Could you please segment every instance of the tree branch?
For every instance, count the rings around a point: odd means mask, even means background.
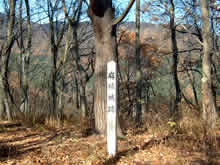
[[[117,18],[113,21],[113,25],[115,25],[121,22],[127,15],[135,1],[136,0],[130,0],[130,1],[127,7],[121,16]]]

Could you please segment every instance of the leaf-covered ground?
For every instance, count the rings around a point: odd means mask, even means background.
[[[108,157],[106,150],[106,138],[93,134],[90,135],[89,130],[84,130],[88,132],[84,132],[78,127],[70,126],[60,129],[47,129],[43,126],[39,126],[35,128],[28,128],[19,124],[2,122],[0,124],[0,164],[11,164],[28,165],[30,164],[45,165],[51,164],[56,165],[62,165],[64,164],[69,165],[73,164],[80,165],[94,165],[98,164],[109,165],[113,164],[122,165],[176,165],[180,164],[189,165],[203,165],[207,164],[220,165],[220,151],[217,150],[213,151],[209,150],[209,151],[198,150],[197,144],[187,139],[183,139],[179,141],[170,137],[161,136],[159,132],[151,135],[148,131],[141,129],[135,133],[131,130],[125,137],[118,140],[118,153],[116,157]],[[220,140],[220,130],[217,133],[217,140]],[[179,145],[182,141],[183,145]],[[191,146],[195,145],[195,149]]]

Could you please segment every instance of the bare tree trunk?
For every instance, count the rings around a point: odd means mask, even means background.
[[[67,58],[69,54],[69,50],[71,45],[71,39],[72,31],[71,26],[72,25],[68,24],[68,29],[66,37],[64,53],[63,57],[61,58],[59,63],[61,68],[60,75],[61,79],[60,77],[60,87],[61,89],[58,88],[59,92],[57,93],[58,101],[58,109],[61,110],[63,109],[63,92],[65,88],[65,77],[67,66],[68,68],[67,62]]]
[[[149,112],[150,108],[150,86],[149,84],[146,90],[146,97],[145,108],[145,112]]]
[[[28,112],[28,71],[31,52],[31,44],[32,37],[31,30],[30,15],[30,11],[29,0],[25,0],[26,11],[27,15],[27,28],[28,32],[27,47],[25,50],[23,43],[23,39],[24,41],[23,35],[21,35],[21,40],[20,44],[21,50],[21,83],[23,94],[22,107],[21,111],[27,114]],[[20,31],[22,34],[23,29],[21,20],[20,21]],[[22,9],[22,2],[20,8]],[[20,19],[22,19],[21,15],[20,18]],[[22,12],[21,10],[20,12]]]
[[[211,34],[209,18],[209,1],[205,0],[200,0],[200,3],[202,15],[203,25],[202,29],[203,41],[203,51],[202,74],[203,74],[202,81],[202,96],[203,114],[203,118],[207,123],[208,128],[215,128],[216,124],[216,109],[213,95],[212,86],[211,67],[211,63],[212,45]]]
[[[54,4],[52,1],[53,0],[47,0],[47,12],[49,19],[50,41],[50,45],[52,57],[51,56],[52,64],[50,79],[50,96],[51,100],[50,105],[50,110],[48,118],[49,120],[48,119],[49,124],[53,125],[57,123],[54,122],[62,122],[62,119],[63,115],[61,110],[58,111],[57,105],[58,87],[58,77],[61,65],[61,63],[57,60],[59,60],[58,57],[60,45],[64,35],[65,24],[65,20],[61,29],[58,25],[58,19],[56,16],[56,12],[59,12],[59,5],[60,1],[56,0]]]
[[[24,99],[25,101],[24,96],[23,92],[24,94],[23,81],[23,76],[24,78],[23,73],[24,67],[23,58],[25,50],[24,45],[24,35],[23,30],[24,32],[23,25],[22,15],[23,11],[23,0],[20,0],[19,7],[19,31],[20,35],[19,36],[19,40],[17,40],[17,44],[20,50],[19,62],[20,62],[19,68],[20,80],[20,84],[21,92],[23,95],[21,96],[22,98],[20,107],[19,107],[22,112],[24,112]]]
[[[56,113],[57,95],[56,86],[57,68],[57,63],[58,49],[56,43],[55,35],[54,20],[54,13],[56,9],[54,8],[53,7],[50,1],[51,0],[47,0],[48,6],[49,23],[50,33],[50,49],[52,56],[51,55],[51,60],[52,66],[50,74],[50,87],[49,85],[50,91],[50,99],[51,97],[50,105],[49,120],[52,122],[56,120]]]
[[[173,59],[173,64],[172,68],[173,74],[173,79],[176,91],[176,95],[174,103],[174,106],[172,110],[173,112],[178,111],[178,104],[181,100],[181,91],[179,82],[178,77],[177,66],[178,68],[178,51],[176,35],[175,18],[175,6],[173,0],[171,0],[170,15],[170,22],[171,38],[172,43]]]
[[[195,84],[195,75],[194,77],[193,73],[191,73],[188,71],[186,72],[190,83],[192,87],[194,98],[196,105],[200,104],[198,102],[198,98]],[[191,67],[190,69],[192,69]]]
[[[68,15],[65,3],[65,0],[62,0],[63,9],[66,17],[67,17],[69,23],[68,32],[69,36],[72,36],[72,41],[70,45],[68,50],[72,53],[75,58],[75,64],[77,72],[75,75],[75,81],[77,82],[76,86],[77,88],[76,92],[77,96],[77,106],[78,104],[78,99],[80,99],[79,104],[80,102],[80,107],[81,113],[83,117],[86,117],[88,113],[86,112],[88,111],[86,93],[86,84],[88,80],[91,76],[88,76],[88,74],[86,70],[84,68],[81,63],[81,60],[79,52],[79,48],[77,30],[82,6],[83,0],[81,0],[79,1],[77,9],[71,18]],[[78,98],[78,93],[81,96],[79,97]],[[77,10],[78,12],[78,13],[76,12]],[[77,83],[80,82],[80,84]],[[79,89],[78,87],[79,84]]]
[[[217,70],[216,69],[216,65],[218,65],[218,62],[213,62],[215,61],[219,61],[217,60],[220,54],[218,40],[218,34],[217,36],[215,27],[214,23],[218,21],[214,21],[214,17],[216,17],[217,16],[215,11],[212,10],[211,15],[211,20],[210,24],[211,24],[210,30],[212,34],[211,36],[212,40],[213,51],[214,51],[211,58],[212,59],[213,77],[212,82],[212,86],[214,97],[215,105],[217,109],[217,102],[216,85],[218,84],[216,84],[218,80]],[[214,2],[213,0],[212,2]],[[217,25],[216,26],[217,28]]]
[[[142,118],[142,107],[141,103],[142,95],[142,74],[141,67],[140,50],[140,0],[136,0],[136,100],[137,98],[136,103],[136,122],[139,123],[141,122]]]
[[[80,107],[79,98],[80,93],[79,95],[79,86],[78,81],[76,75],[74,76],[75,82],[75,86],[76,88],[74,92],[73,90],[73,101],[76,106],[77,111]]]
[[[56,113],[57,109],[56,111],[57,99],[57,86],[56,79],[57,75],[56,64],[57,51],[58,51],[55,46],[54,48],[52,45],[51,51],[53,55],[52,58],[52,64],[51,73],[51,77],[50,81],[51,81],[50,91],[51,96],[50,96],[52,100],[51,101],[50,116],[51,120],[56,120]]]
[[[107,94],[107,78],[106,80],[107,72],[107,62],[115,59],[116,55],[116,26],[112,25],[114,13],[113,14],[112,1],[110,0],[97,0],[95,1],[91,0],[90,3],[90,8],[88,9],[88,13],[92,21],[95,34],[96,38],[96,61],[95,70],[96,82],[95,84],[96,88],[95,105],[94,109],[95,117],[95,126],[97,130],[100,134],[106,134],[106,114],[107,102],[106,98]]]
[[[1,101],[0,106],[0,120],[3,120],[5,118],[4,116],[5,110],[4,109],[4,105]],[[0,95],[0,100],[2,100],[1,96]]]
[[[0,52],[0,67],[1,65],[0,72],[0,109],[1,107],[0,111],[3,112],[5,111],[7,115],[7,119],[10,120],[12,120],[12,114],[10,109],[9,108],[10,95],[9,94],[8,75],[8,65],[9,59],[14,42],[14,38],[13,31],[15,20],[15,12],[16,0],[10,0],[8,1],[10,9],[8,27],[8,35],[7,42],[2,45]]]
[[[80,92],[81,90],[80,103],[80,107],[82,115],[83,118],[84,116],[84,118],[88,116],[88,108],[86,94],[86,85],[81,83],[81,87],[79,88],[81,88]]]
[[[116,60],[117,51],[116,44],[116,25],[126,16],[133,4],[135,0],[131,0],[128,6],[121,16],[113,21],[114,15],[112,4],[112,0],[90,0],[90,5],[88,10],[88,14],[92,22],[95,34],[96,40],[96,63],[95,68],[96,84],[95,82],[96,88],[95,105],[94,109],[95,117],[95,126],[97,130],[100,134],[106,134],[106,111],[107,105],[106,106],[107,99],[106,101],[107,85],[107,62],[112,60]],[[119,123],[118,121],[118,129],[117,131],[119,136],[122,134]]]
[[[1,67],[1,71],[2,73],[3,71],[3,75],[1,72],[0,78],[0,97],[1,101],[0,103],[1,113],[2,113],[6,112],[7,118],[10,122],[12,119],[12,114],[10,109],[9,108],[9,96],[7,88],[8,88],[8,84],[6,79],[5,76],[5,71],[2,70],[6,70],[2,68]],[[3,57],[2,56],[1,62],[4,63]],[[3,65],[0,66],[3,67],[5,66]]]

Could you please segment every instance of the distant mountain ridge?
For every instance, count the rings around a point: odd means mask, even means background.
[[[166,28],[168,28],[166,24],[154,24],[145,22],[141,22],[141,27],[140,25],[141,31],[142,32],[143,32],[147,29],[153,32],[160,32],[164,30]],[[48,33],[49,31],[49,23],[40,24],[38,23],[33,23],[32,21],[32,30],[34,31],[43,30]],[[136,28],[135,22],[124,22],[119,25],[119,28],[125,28],[129,31],[131,32],[135,32]],[[1,13],[0,11],[0,26],[5,25],[7,22],[7,15],[5,13]],[[91,27],[93,26],[87,21],[88,22],[80,22],[79,24],[79,28],[84,27],[84,26],[88,27],[88,23],[90,28]],[[186,25],[186,27],[191,27],[190,29],[194,31],[192,32],[195,32],[195,28],[192,27],[194,26]],[[62,27],[63,22],[58,22],[58,27]],[[0,29],[1,33],[2,31],[2,29]]]
[[[141,22],[141,36],[142,42],[145,42],[149,44],[154,44],[159,45],[161,49],[166,48],[170,52],[171,45],[169,25],[167,24],[154,24],[145,22]],[[41,24],[32,22],[32,27],[33,47],[34,49],[33,54],[36,55],[41,55],[41,54],[45,55],[49,55],[50,54],[49,43],[49,23]],[[95,43],[94,41],[95,39],[93,33],[92,35],[93,29],[92,24],[88,21],[86,22],[80,22],[79,25],[77,32],[78,30],[78,35],[79,39],[85,38],[86,34],[87,35],[86,40],[93,40],[93,42],[84,42],[83,48],[89,47]],[[194,46],[195,46],[199,45],[195,38],[197,37],[191,35],[187,33],[181,33],[177,32],[177,37],[178,47],[180,51],[183,50],[188,49],[188,45],[190,44]],[[0,34],[0,38],[5,38],[1,36],[6,36],[7,34],[7,15],[3,13],[0,13]],[[121,29],[127,30],[126,31],[135,33],[136,29],[136,27],[135,22],[122,22],[118,27],[119,31]],[[196,32],[196,28],[191,25],[183,25],[186,27],[190,29],[191,31]],[[181,27],[183,26],[178,26],[178,30],[185,30]],[[63,23],[64,22],[60,22],[58,24],[60,28]],[[67,31],[67,27],[65,27],[65,31]],[[92,36],[92,39],[87,38]],[[65,41],[65,36],[64,39]]]

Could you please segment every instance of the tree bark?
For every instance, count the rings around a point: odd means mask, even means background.
[[[83,118],[88,117],[88,107],[86,93],[86,86],[82,81],[80,89],[81,93],[80,100],[80,107],[82,115]]]
[[[139,123],[141,122],[142,118],[142,107],[141,103],[142,95],[142,74],[141,67],[140,50],[140,0],[136,0],[136,122]]]
[[[122,16],[114,20],[114,10],[112,6],[112,0],[90,0],[90,5],[88,10],[88,14],[92,22],[95,34],[96,40],[96,61],[95,70],[96,84],[95,82],[96,89],[95,104],[94,108],[95,118],[95,126],[97,131],[101,134],[106,135],[106,112],[107,102],[106,98],[107,94],[107,62],[112,60],[117,61],[117,57],[116,34],[116,25],[123,20],[124,17],[126,16],[135,0],[131,0],[128,6],[123,13]],[[119,136],[122,136],[122,134],[119,123],[119,120],[117,119],[118,124],[117,131]]]
[[[209,1],[205,0],[200,0],[200,3],[202,15],[203,24],[202,28],[203,44],[203,51],[202,74],[202,100],[203,114],[203,118],[206,122],[207,124],[207,128],[212,128],[214,129],[216,125],[216,109],[213,94],[212,87],[211,68],[211,63],[212,45],[211,34],[209,18]]]
[[[15,12],[16,0],[10,0],[8,1],[10,9],[8,25],[8,35],[7,42],[5,43],[3,43],[2,50],[0,50],[0,67],[1,65],[0,72],[0,109],[1,113],[6,112],[8,121],[9,120],[12,120],[12,114],[10,108],[9,110],[9,105],[10,97],[9,93],[8,74],[8,65],[9,59],[14,42],[14,38],[13,31],[15,20]]]
[[[76,108],[77,110],[81,107],[80,106],[79,100],[80,102],[79,95],[80,95],[79,92],[79,86],[76,74],[74,74],[74,79],[75,89],[75,91],[73,87],[73,97],[72,95],[73,99],[73,102],[75,106],[74,108]]]
[[[170,22],[171,38],[172,45],[173,59],[173,67],[172,65],[173,76],[174,86],[175,84],[176,95],[173,108],[172,110],[173,112],[178,111],[178,104],[181,100],[181,91],[179,82],[178,77],[178,70],[177,72],[178,66],[178,51],[176,35],[175,18],[175,6],[173,0],[170,1],[171,5],[169,13],[170,11]]]
[[[79,47],[77,30],[80,19],[80,17],[82,6],[83,0],[81,0],[79,1],[77,9],[71,18],[68,15],[65,3],[65,0],[62,0],[63,9],[66,17],[68,19],[69,25],[68,33],[71,33],[68,35],[72,36],[72,41],[70,45],[69,50],[74,55],[75,59],[74,63],[75,63],[77,74],[75,74],[76,78],[76,81],[79,82],[79,87],[77,91],[77,93],[78,91],[80,96],[77,98],[80,99],[80,107],[81,113],[83,117],[87,117],[88,111],[86,93],[86,85],[88,81],[91,76],[88,76],[87,70],[85,70],[83,65],[81,63],[81,59],[79,51]]]
[[[92,21],[96,39],[96,55],[95,74],[96,80],[95,84],[96,88],[95,105],[94,109],[95,117],[95,126],[97,130],[100,134],[106,135],[106,114],[107,102],[106,98],[107,94],[107,62],[112,61],[110,60],[115,60],[116,54],[116,25],[112,25],[114,16],[112,5],[112,1],[110,0],[90,0],[90,7],[88,10],[88,14],[90,18]]]
[[[27,43],[27,47],[25,50],[23,42],[24,39],[22,34],[21,37],[20,47],[21,51],[21,86],[22,86],[23,98],[21,107],[22,107],[21,111],[25,113],[27,116],[28,110],[28,71],[31,52],[31,47],[32,45],[31,40],[32,42],[31,28],[30,15],[30,11],[29,0],[25,0],[26,11],[27,17],[27,30],[28,36]],[[20,30],[21,34],[23,30],[22,25],[22,21],[21,23],[22,18],[20,14]],[[19,5],[21,5],[20,7],[22,10],[22,3]],[[22,12],[22,11],[23,10],[19,11]]]
[[[58,77],[61,65],[62,64],[58,62],[59,58],[58,60],[59,51],[62,39],[63,39],[65,26],[65,20],[64,23],[62,26],[62,28],[58,27],[58,18],[56,17],[55,16],[58,11],[59,6],[58,8],[59,1],[57,0],[54,2],[56,3],[52,3],[52,0],[47,0],[47,12],[49,19],[49,28],[50,46],[50,50],[52,55],[51,58],[52,64],[50,82],[50,96],[51,100],[50,105],[50,111],[48,117],[48,124],[54,125],[55,123],[56,125],[56,121],[60,122],[61,121],[62,123],[62,118],[63,116],[62,111],[57,108],[57,104],[58,100],[57,98],[58,94]]]

